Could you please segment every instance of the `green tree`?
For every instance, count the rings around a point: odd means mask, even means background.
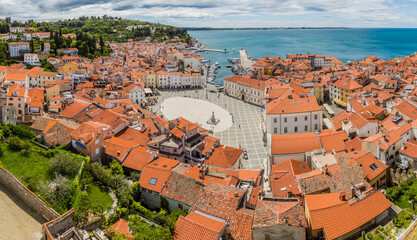
[[[19,137],[15,136],[14,136],[9,139],[9,143],[8,147],[13,150],[19,150],[23,149],[23,142]]]
[[[112,161],[110,165],[110,169],[112,173],[112,174],[116,175],[120,174],[123,175],[123,168],[121,164],[117,161]]]
[[[0,64],[4,62],[5,62],[6,58],[6,56],[7,48],[5,44],[3,44],[0,40]]]
[[[80,160],[73,157],[68,153],[66,152],[60,151],[57,155],[50,159],[49,165],[51,173],[58,174],[65,176],[74,177],[78,171],[80,167],[81,162]]]

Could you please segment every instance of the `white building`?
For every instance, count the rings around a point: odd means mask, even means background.
[[[49,53],[50,51],[50,43],[44,43],[44,48],[43,52]]]
[[[191,86],[191,77],[192,79],[191,73],[186,73],[188,74],[182,74],[182,88],[190,88]]]
[[[303,92],[298,95],[293,94],[285,97],[276,99],[268,103],[266,107],[267,133],[273,135],[281,135],[314,132],[320,132],[322,129],[322,119],[323,109],[318,104],[315,96],[305,96]]]
[[[131,100],[133,104],[137,104],[141,106],[144,106],[146,102],[145,93],[143,86],[135,84],[128,85],[130,86],[125,87],[126,91],[129,93],[129,97]]]
[[[191,87],[198,88],[196,87],[200,87],[202,86],[204,81],[203,82],[204,77],[199,73],[192,73],[191,76]]]
[[[185,68],[190,67],[198,71],[200,71],[201,65],[201,56],[195,55],[190,56],[184,57],[184,66]]]
[[[158,83],[157,84],[159,88],[168,88],[169,86],[169,79],[168,72],[164,71],[161,70],[161,71],[156,72],[157,76],[157,79]]]
[[[25,55],[24,53],[24,63],[31,65],[40,66],[41,64],[40,62],[37,54],[26,53]]]
[[[170,72],[169,75],[169,84],[170,88],[181,88],[182,84],[182,74],[179,72]]]
[[[24,42],[13,42],[8,44],[9,48],[10,57],[16,57],[20,56],[20,52],[23,51],[30,51],[29,44],[30,43]]]
[[[265,100],[264,100],[266,81],[254,79],[249,76],[242,76],[236,75],[231,77],[224,79],[224,92],[228,95],[247,102],[260,106],[265,104]]]
[[[374,135],[378,133],[378,122],[379,121],[374,118],[370,118],[369,115],[359,113],[355,113],[355,114],[348,115],[346,120],[342,121],[342,128],[346,133],[349,137],[354,138],[352,137],[357,136],[361,138],[366,138]]]
[[[25,103],[28,96],[28,92],[27,88],[23,87],[18,84],[14,84],[8,88],[7,101],[7,106],[9,106],[16,107],[17,111],[17,121],[22,123],[25,119]]]
[[[25,27],[10,27],[10,32],[15,33],[21,33],[25,32]]]

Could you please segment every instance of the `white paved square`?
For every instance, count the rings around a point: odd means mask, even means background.
[[[167,99],[175,97],[182,97],[205,100],[217,105],[221,108],[223,108],[232,114],[234,118],[234,122],[231,127],[221,132],[214,132],[213,136],[220,139],[221,143],[222,144],[238,148],[247,149],[248,159],[243,161],[243,167],[247,169],[252,169],[265,168],[267,156],[267,149],[264,145],[262,138],[263,138],[261,123],[262,119],[261,114],[261,107],[249,104],[228,96],[222,93],[213,93],[207,90],[214,89],[210,84],[207,89],[191,90],[169,91],[160,91],[157,104],[150,109],[160,115],[164,115],[161,108],[161,104]],[[163,116],[169,120],[171,116]],[[164,112],[168,111],[164,105]],[[199,108],[194,111],[198,114]],[[211,114],[210,108],[206,110]],[[184,114],[182,117],[187,118]],[[195,122],[191,119],[187,119],[189,120]]]

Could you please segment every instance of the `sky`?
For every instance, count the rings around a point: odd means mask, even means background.
[[[61,19],[61,7],[62,9],[62,19],[75,18],[82,16],[100,16],[104,15],[157,22],[183,27],[363,27],[412,28],[417,26],[417,19],[414,15],[417,11],[417,0],[273,0],[143,0],[0,0],[0,19],[10,15],[13,20],[25,20],[32,19],[36,21]]]

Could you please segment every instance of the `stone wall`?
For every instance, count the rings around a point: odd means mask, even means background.
[[[25,203],[29,207],[48,221],[56,218],[60,216],[57,212],[50,207],[39,198],[26,187],[8,171],[1,167],[0,168],[0,184],[2,184]]]
[[[42,225],[43,235],[43,239],[45,240],[64,239],[70,236],[74,238],[74,239],[78,239],[78,236],[74,228],[76,224],[76,223],[73,219],[73,217],[74,209],[72,209],[60,216]]]

